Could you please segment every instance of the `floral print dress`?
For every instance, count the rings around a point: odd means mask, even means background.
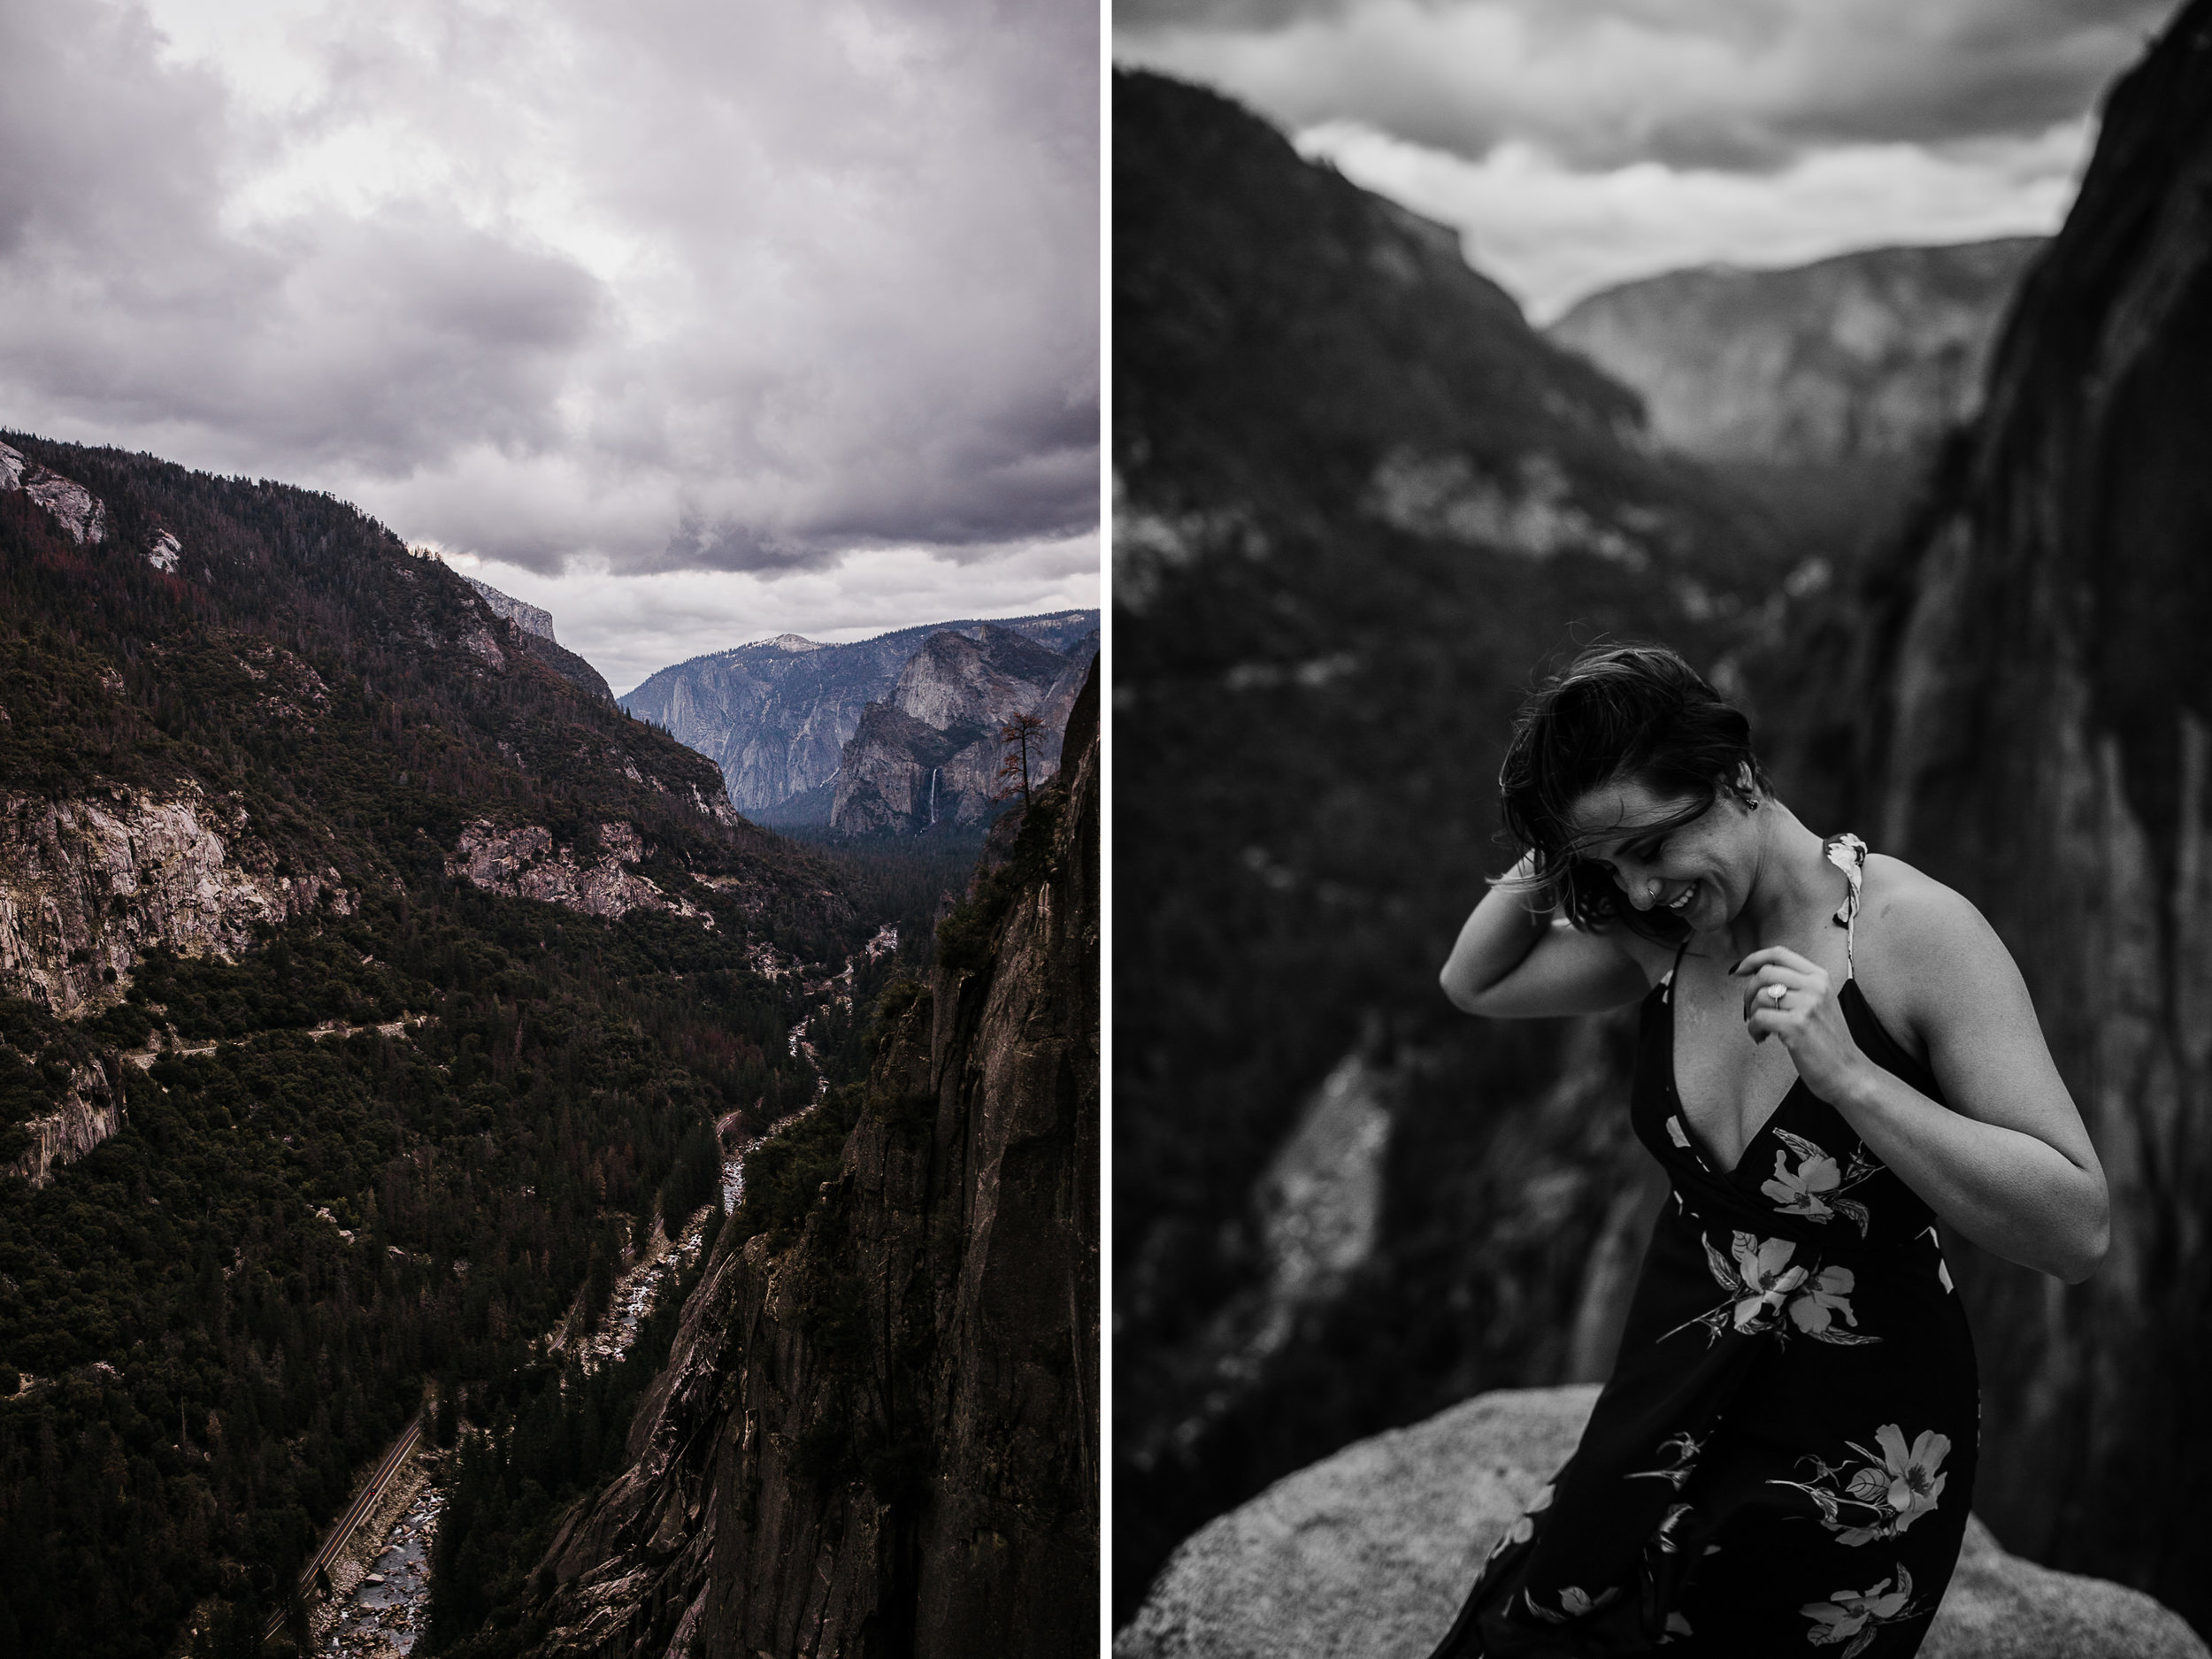
[[[1777,1655],[1816,1649],[1811,1659],[1900,1659],[1917,1650],[1956,1562],[1968,1515],[1978,1449],[1978,1398],[1973,1348],[1929,1208],[1872,1156],[1839,1111],[1797,1081],[1729,1169],[1700,1149],[1673,1087],[1671,972],[1644,1002],[1631,1107],[1634,1131],[1663,1164],[1672,1187],[1643,1263],[1617,1361],[1574,1455],[1495,1548],[1434,1659],[1517,1659],[1523,1655]],[[1866,1056],[1939,1103],[1937,1080],[1891,1039],[1848,976],[1838,1001],[1854,1038]],[[1829,856],[1849,878],[1849,895],[1835,919],[1849,933],[1855,918],[1865,845],[1850,835],[1829,842]]]

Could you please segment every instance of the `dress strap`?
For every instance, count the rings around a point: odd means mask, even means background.
[[[1665,1000],[1671,1003],[1672,982],[1678,972],[1682,960],[1691,941],[1690,937],[1686,936],[1678,949],[1673,964],[1659,983],[1665,988]]]
[[[1833,923],[1847,931],[1847,979],[1855,976],[1854,955],[1855,918],[1860,907],[1864,865],[1868,849],[1865,842],[1855,833],[1847,832],[1829,838],[1824,843],[1824,852],[1828,860],[1845,874],[1848,888],[1844,901],[1833,915]]]

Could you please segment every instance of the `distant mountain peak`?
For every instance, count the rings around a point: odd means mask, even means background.
[[[998,657],[1037,652],[1064,669],[1066,653],[1087,654],[1100,622],[1096,611],[1073,610],[1028,617],[950,620],[898,629],[860,641],[826,643],[788,633],[700,657],[660,670],[622,697],[622,706],[718,763],[731,803],[763,824],[822,826],[830,821],[844,746],[854,737],[869,703],[891,701],[908,663],[936,635],[953,635],[972,650],[987,639]]]
[[[2025,267],[2044,244],[2040,238],[2009,238],[1967,244],[1870,248],[1782,269],[1709,264],[1620,284],[1581,300],[1546,332],[1642,396],[1655,436],[1665,446],[1709,462],[1831,463],[1909,454],[1974,412],[1991,345]]]

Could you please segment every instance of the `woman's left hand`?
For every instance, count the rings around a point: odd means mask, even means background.
[[[1786,947],[1763,948],[1744,957],[1732,971],[1732,976],[1748,981],[1744,996],[1745,1022],[1755,1041],[1778,1037],[1789,1051],[1800,1076],[1816,1094],[1836,1099],[1864,1057],[1852,1036],[1837,1000],[1836,988],[1826,969]]]

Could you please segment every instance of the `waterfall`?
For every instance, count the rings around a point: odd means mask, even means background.
[[[936,802],[938,778],[941,768],[933,767],[931,787],[928,808],[928,824],[933,826],[936,822]]]

